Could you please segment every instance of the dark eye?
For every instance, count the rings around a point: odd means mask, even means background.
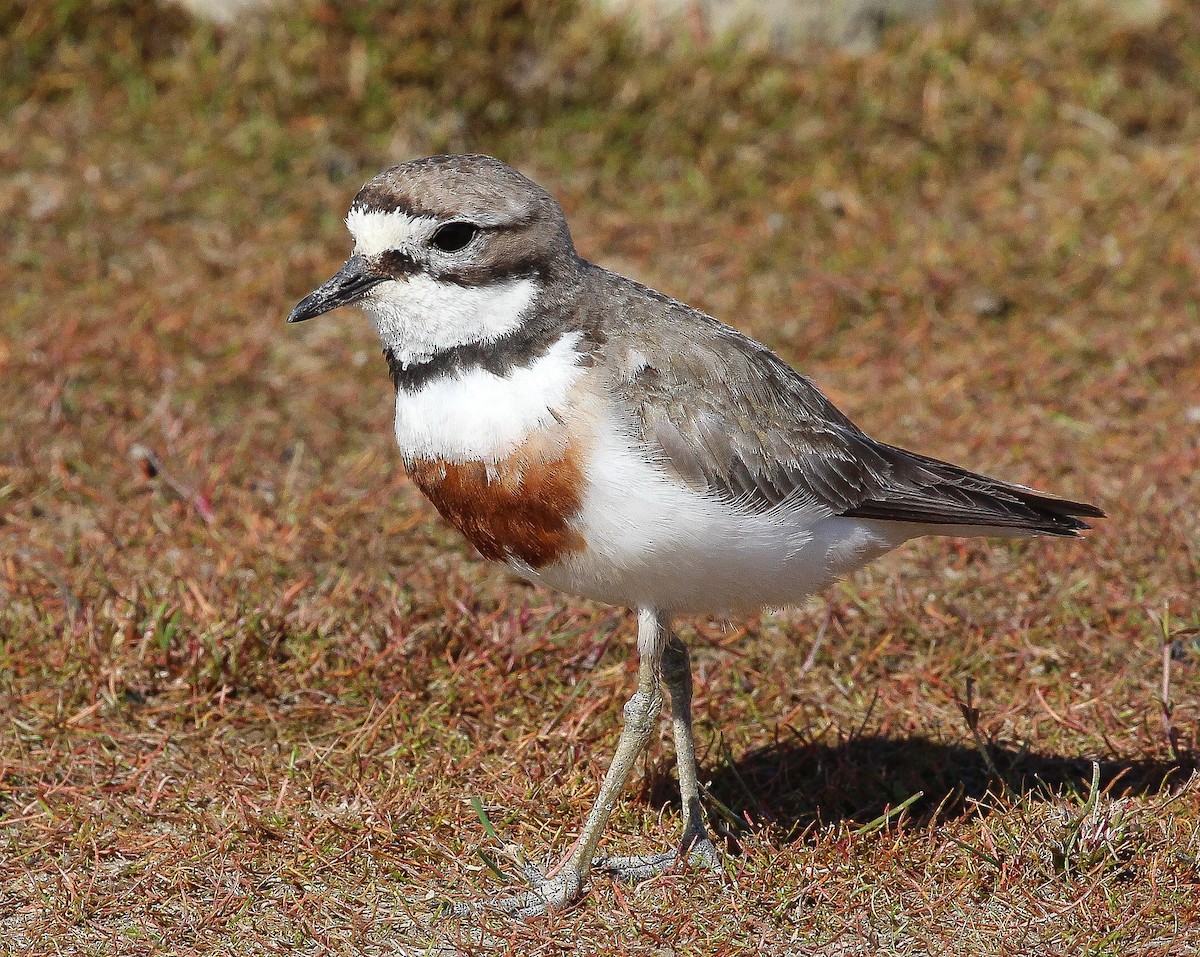
[[[435,247],[444,252],[456,252],[462,250],[472,241],[479,231],[479,227],[473,223],[457,221],[448,223],[439,228],[432,236],[431,241]]]

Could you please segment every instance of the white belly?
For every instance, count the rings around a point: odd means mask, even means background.
[[[588,465],[589,490],[574,525],[588,545],[585,551],[538,570],[520,569],[529,577],[564,591],[615,604],[677,612],[723,613],[799,603],[823,586],[889,550],[910,537],[892,524],[783,509],[757,515],[688,487],[633,449],[616,430],[600,431]]]

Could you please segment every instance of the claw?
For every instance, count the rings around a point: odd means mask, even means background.
[[[553,910],[560,910],[577,899],[582,882],[577,874],[568,872],[547,880],[538,877],[530,891],[517,895],[479,902],[458,903],[453,906],[453,913],[457,916],[468,916],[489,911],[503,913],[523,919],[542,915]],[[533,873],[538,874],[535,867]]]

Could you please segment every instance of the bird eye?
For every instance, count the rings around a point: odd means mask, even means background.
[[[431,239],[432,245],[444,252],[456,252],[462,250],[472,241],[479,231],[479,227],[473,223],[457,221],[445,224],[435,231]]]

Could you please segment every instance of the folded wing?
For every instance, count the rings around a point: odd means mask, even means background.
[[[673,322],[653,331],[644,330],[638,347],[616,363],[626,369],[617,386],[636,415],[634,426],[648,444],[660,451],[667,465],[687,481],[759,512],[783,507],[821,515],[838,515],[926,525],[969,526],[1071,536],[1089,527],[1080,517],[1104,517],[1099,507],[1060,499],[873,440],[861,431],[802,376],[759,343],[682,304],[669,301]]]

